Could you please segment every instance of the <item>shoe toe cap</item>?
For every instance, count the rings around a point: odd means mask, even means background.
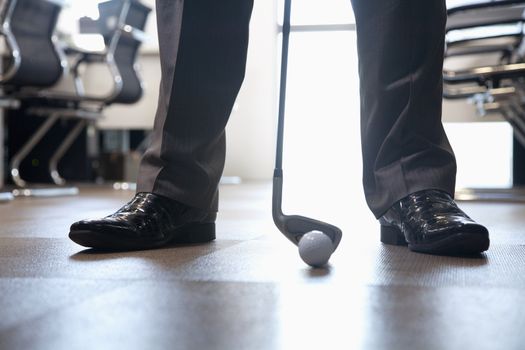
[[[81,231],[107,232],[111,231],[113,233],[121,232],[121,233],[134,231],[129,226],[124,223],[116,220],[111,220],[107,218],[103,219],[83,220],[73,223],[70,228],[70,232]]]
[[[83,230],[89,229],[92,225],[92,220],[79,220],[81,221],[74,222],[70,227],[70,231],[74,231]]]

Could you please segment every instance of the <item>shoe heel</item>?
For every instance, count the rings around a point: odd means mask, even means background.
[[[178,229],[174,241],[176,243],[182,243],[186,244],[197,243],[203,243],[215,240],[216,236],[216,232],[215,223],[195,223],[186,225]]]
[[[381,225],[380,232],[380,239],[382,243],[392,245],[404,246],[408,245],[407,241],[405,239],[404,235],[397,227],[393,226],[389,226]]]

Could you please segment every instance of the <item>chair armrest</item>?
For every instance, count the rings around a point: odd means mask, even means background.
[[[507,97],[511,96],[516,93],[516,89],[513,87],[508,87],[494,88],[490,89],[484,86],[469,86],[457,88],[453,88],[445,84],[443,91],[443,97],[450,100],[463,99],[470,98],[476,95],[483,94],[489,94],[494,97]]]
[[[525,77],[525,63],[514,63],[512,64],[508,64],[493,66],[480,67],[463,70],[443,70],[443,76],[444,82],[450,84],[457,84],[467,82],[483,82],[492,79],[514,78],[519,77]]]
[[[458,56],[473,55],[482,54],[497,53],[501,53],[508,57],[514,51],[514,47],[509,44],[502,44],[500,45],[484,45],[467,47],[455,46],[448,47],[445,53],[445,58],[453,57]]]
[[[494,7],[478,11],[469,11],[459,12],[455,15],[449,16],[446,25],[446,32],[448,33],[452,31],[469,29],[479,27],[483,27],[507,25],[512,25],[516,23],[521,23],[525,20],[523,14],[525,7],[525,3],[518,6]]]
[[[78,56],[78,58],[75,62],[75,66],[81,63],[101,62],[105,62],[106,52],[99,52],[87,51],[80,48],[69,46],[64,49],[65,54],[71,56]]]
[[[481,1],[464,5],[453,7],[447,10],[447,13],[449,16],[458,12],[470,10],[499,7],[500,6],[506,6],[518,4],[525,4],[525,0],[493,0],[491,1]]]

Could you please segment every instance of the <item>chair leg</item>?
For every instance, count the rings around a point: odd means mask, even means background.
[[[4,203],[13,200],[14,196],[9,192],[0,192],[0,203]]]
[[[10,164],[10,170],[12,178],[15,184],[20,187],[26,187],[27,185],[26,181],[23,180],[20,174],[19,168],[22,161],[26,158],[29,153],[47,133],[54,124],[55,124],[59,117],[58,115],[54,114],[49,117],[37,130],[23,146],[13,157]]]
[[[53,181],[56,185],[64,185],[66,181],[61,176],[58,171],[58,164],[72,144],[76,140],[80,133],[87,125],[87,120],[80,120],[76,125],[69,133],[52,156],[49,161],[49,172],[51,177]]]
[[[504,107],[500,110],[503,116],[512,127],[514,132],[514,135],[521,145],[525,147],[525,120],[524,122],[525,115],[525,111],[514,104],[509,105]]]

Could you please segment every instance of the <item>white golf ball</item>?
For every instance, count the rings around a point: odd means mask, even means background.
[[[310,231],[302,236],[298,244],[299,252],[300,256],[305,263],[313,267],[320,267],[325,265],[328,261],[334,249],[332,240],[327,235],[320,231]]]

